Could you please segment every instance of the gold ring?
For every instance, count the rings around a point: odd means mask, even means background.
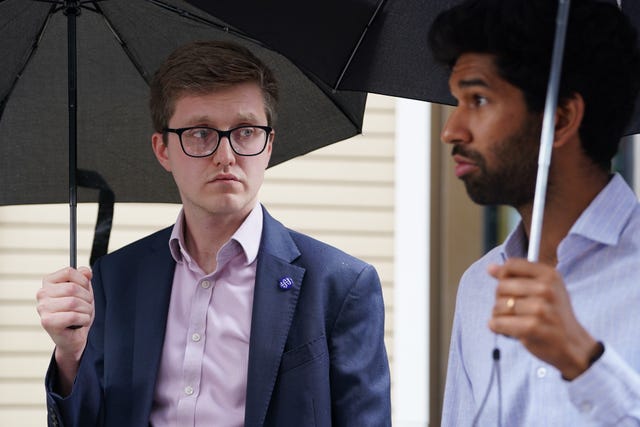
[[[506,302],[506,305],[509,310],[510,313],[515,313],[515,298],[513,297],[509,297]]]

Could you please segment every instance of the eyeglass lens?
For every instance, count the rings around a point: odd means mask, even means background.
[[[185,130],[181,136],[182,145],[187,154],[193,156],[207,156],[216,150],[222,136],[227,136],[234,151],[241,155],[254,155],[260,153],[264,148],[267,141],[268,135],[266,130],[258,127],[244,126],[225,131],[220,131],[210,128],[193,128]]]

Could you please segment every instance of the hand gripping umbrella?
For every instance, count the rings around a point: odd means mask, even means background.
[[[70,202],[70,264],[76,265],[76,202],[96,201],[96,193],[83,186],[100,189],[99,223],[93,249],[92,259],[106,251],[111,222],[110,210],[114,200],[121,202],[179,202],[179,197],[171,178],[155,161],[150,147],[151,123],[147,107],[148,83],[156,69],[174,48],[193,40],[222,40],[235,41],[249,48],[272,68],[281,86],[276,140],[270,166],[361,133],[366,94],[337,92],[312,74],[307,75],[282,55],[269,49],[210,14],[182,0],[0,0],[0,186],[0,205]]]

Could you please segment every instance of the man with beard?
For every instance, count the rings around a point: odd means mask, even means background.
[[[459,285],[451,342],[443,414],[443,426],[494,425],[519,426],[640,425],[640,342],[636,328],[640,322],[638,272],[640,265],[640,208],[635,194],[618,174],[611,173],[611,162],[631,115],[640,85],[640,59],[636,32],[617,6],[594,0],[576,0],[571,4],[558,106],[555,115],[554,137],[541,240],[539,262],[527,262],[526,256],[531,223],[540,133],[554,35],[557,0],[469,0],[439,16],[432,28],[429,42],[437,59],[451,66],[450,89],[458,103],[442,131],[442,141],[451,144],[456,176],[464,182],[470,198],[481,205],[505,204],[515,207],[522,219],[503,244],[493,249],[466,271]]]

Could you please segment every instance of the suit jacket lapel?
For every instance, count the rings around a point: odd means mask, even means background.
[[[263,231],[258,259],[253,307],[250,344],[246,407],[245,414],[245,427],[263,426],[264,421],[279,368],[282,355],[296,306],[303,277],[305,272],[304,268],[291,264],[300,254],[288,231],[268,214],[265,209]],[[284,277],[292,279],[293,285],[284,291],[278,284]]]
[[[151,250],[144,254],[138,259],[139,267],[136,271],[135,276],[131,278],[131,284],[136,290],[134,331],[133,370],[132,384],[134,393],[133,397],[137,402],[134,406],[133,425],[146,425],[149,419],[163,344],[175,266],[175,262],[171,256],[168,245],[171,228],[165,233],[161,233],[151,246]]]

